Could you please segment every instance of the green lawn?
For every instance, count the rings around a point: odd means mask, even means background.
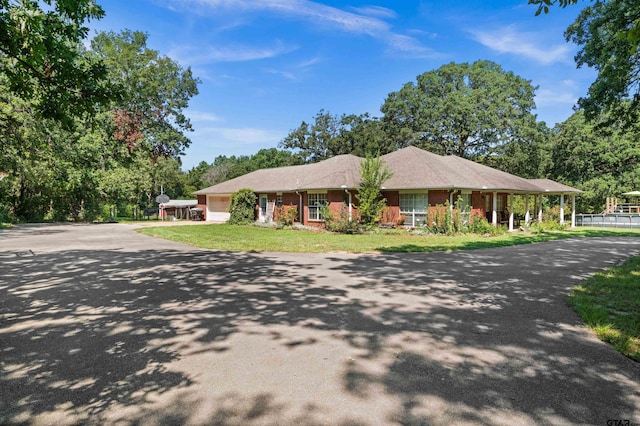
[[[355,253],[376,252],[424,252],[487,248],[531,243],[573,237],[618,236],[640,236],[640,230],[630,230],[579,228],[569,231],[552,231],[539,234],[527,234],[519,232],[493,237],[484,237],[476,235],[445,236],[427,235],[414,235],[399,231],[387,233],[354,235],[335,234],[287,229],[277,229],[252,226],[215,225],[200,225],[194,226],[187,225],[183,226],[146,227],[139,229],[138,232],[203,248],[236,251],[299,252],[351,252]]]
[[[574,288],[569,298],[570,305],[579,313],[587,326],[593,330],[600,339],[612,345],[615,349],[636,361],[640,361],[640,257],[633,257],[622,265],[598,273],[593,277],[584,281],[580,286]]]

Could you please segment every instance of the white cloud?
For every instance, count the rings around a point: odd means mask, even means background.
[[[224,121],[223,119],[215,114],[207,112],[199,111],[193,111],[189,110],[186,114],[192,121],[197,122],[217,122]]]
[[[578,97],[574,93],[560,90],[542,89],[537,92],[535,98],[536,106],[538,107],[559,104],[573,105],[576,104]]]
[[[396,12],[390,9],[379,6],[369,5],[371,6],[358,7],[354,7],[351,9],[359,14],[368,16],[372,17],[387,18],[396,18],[397,16]]]
[[[421,45],[420,41],[409,36],[398,34],[392,31],[391,26],[382,18],[392,18],[396,16],[392,10],[375,6],[356,8],[351,12],[309,0],[180,0],[184,6],[183,10],[187,10],[200,14],[213,13],[223,9],[228,12],[259,12],[274,13],[284,17],[305,20],[317,25],[326,25],[335,29],[354,34],[362,34],[381,40],[394,49],[423,56],[432,51],[426,47]]]
[[[487,31],[471,31],[476,41],[485,46],[500,53],[510,53],[526,57],[542,64],[547,65],[558,62],[572,63],[570,47],[566,44],[547,46],[542,46],[533,42],[542,39],[540,36],[532,32],[520,32],[512,25],[503,28]]]
[[[316,57],[300,62],[287,70],[283,70],[271,68],[265,69],[265,71],[272,74],[279,75],[286,79],[291,80],[298,80],[308,74],[311,67],[316,64],[322,61],[321,57]]]
[[[244,46],[238,46],[219,48],[211,48],[205,49],[188,46],[176,47],[169,53],[170,57],[177,58],[178,62],[184,63],[192,66],[195,65],[222,62],[241,62],[267,59],[285,54],[297,49],[297,47],[287,46],[279,42],[270,47],[255,48]]]

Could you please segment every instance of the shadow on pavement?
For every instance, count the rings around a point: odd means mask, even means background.
[[[620,239],[589,249],[590,239],[469,252],[367,256],[310,256],[295,262],[293,257],[239,253],[194,251],[74,251],[19,257],[4,256],[0,265],[0,339],[2,374],[0,380],[0,423],[29,423],[35,416],[58,415],[76,422],[109,420],[109,409],[117,405],[131,424],[263,424],[323,424],[322,401],[305,406],[292,417],[288,400],[259,387],[213,396],[205,419],[193,420],[202,403],[187,392],[202,378],[166,367],[188,356],[199,356],[197,348],[222,355],[234,349],[235,336],[248,334],[246,324],[251,324],[288,354],[330,339],[351,349],[355,355],[331,367],[341,378],[340,388],[346,397],[365,404],[382,394],[398,404],[380,423],[428,424],[446,416],[453,421],[492,424],[506,418],[525,423],[601,423],[610,418],[637,418],[640,372],[637,365],[607,348],[586,332],[564,302],[568,289],[586,275],[619,260],[640,247],[636,241]],[[171,396],[161,410],[145,411],[145,403],[166,394]],[[306,331],[296,339],[278,333],[284,327],[297,327]],[[338,424],[375,424],[344,416]],[[506,253],[517,262],[502,263]],[[320,267],[329,258],[329,268]]]

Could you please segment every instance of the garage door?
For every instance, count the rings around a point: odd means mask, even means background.
[[[207,199],[207,221],[215,221],[220,222],[228,220],[230,215],[228,211],[230,202],[230,196],[215,196],[209,195]]]

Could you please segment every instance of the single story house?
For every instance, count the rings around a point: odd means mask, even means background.
[[[564,196],[571,196],[572,204],[571,225],[575,227],[575,196],[583,191],[546,179],[525,179],[457,156],[442,156],[411,146],[382,156],[385,164],[394,175],[382,185],[382,193],[387,201],[387,214],[392,217],[405,216],[405,225],[418,226],[425,222],[428,206],[443,204],[448,200],[452,205],[460,196],[466,208],[483,209],[489,222],[494,224],[503,223],[508,224],[511,231],[514,227],[513,198],[516,194],[526,196],[526,222],[531,221],[529,196],[533,196],[537,210],[538,221],[542,220],[542,195],[560,195],[561,220],[564,224]],[[306,225],[321,226],[324,222],[319,208],[327,203],[333,211],[338,211],[344,206],[348,206],[349,216],[354,215],[360,181],[360,165],[365,159],[352,155],[340,155],[317,163],[259,170],[197,191],[198,207],[202,208],[206,221],[226,221],[229,217],[228,208],[231,195],[241,188],[252,188],[257,195],[256,218],[262,221],[271,221],[277,213],[276,207],[295,206],[299,213],[299,222]]]

